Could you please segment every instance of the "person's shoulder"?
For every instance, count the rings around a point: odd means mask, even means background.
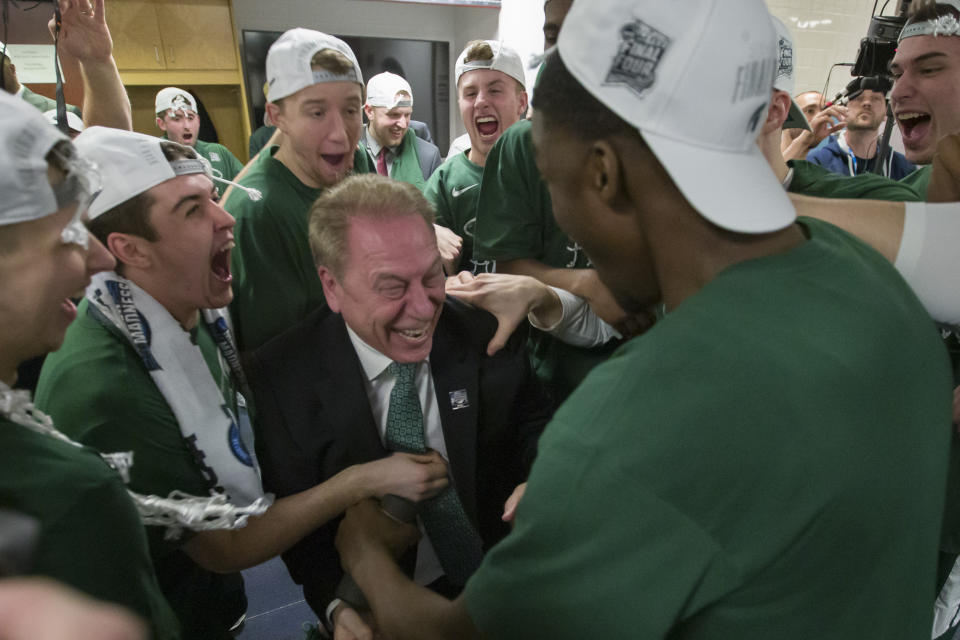
[[[824,143],[809,151],[806,157],[808,161],[814,159],[819,160],[828,159],[843,153],[839,145],[836,135],[830,135]]]
[[[208,150],[209,151],[213,151],[228,157],[236,159],[236,156],[225,145],[218,143],[208,142],[204,142]],[[197,141],[198,146],[202,141]]]
[[[433,143],[414,135],[414,140],[420,153],[427,153],[428,155],[440,157],[440,152],[438,147]]]
[[[145,406],[152,405],[159,394],[139,356],[127,340],[98,321],[86,307],[90,302],[83,301],[78,317],[70,326],[61,349],[48,355],[42,369],[36,395],[37,406],[56,415],[64,430],[75,435],[95,426],[96,421],[107,415],[132,415],[141,412]]]
[[[129,362],[136,357],[131,346],[122,338],[106,327],[94,317],[89,301],[85,300],[79,305],[78,316],[68,329],[61,348],[47,356],[43,369],[43,377],[51,377],[58,381],[58,385],[66,383],[66,379],[77,377],[82,380],[88,378],[90,373],[95,371],[97,380],[109,380],[122,379],[129,375]]]
[[[262,199],[255,201],[250,199],[246,192],[241,189],[233,189],[222,205],[229,212],[236,217],[240,215],[248,216],[262,210],[269,209],[277,193],[286,192],[284,177],[275,165],[280,163],[272,157],[272,152],[277,147],[265,147],[261,151],[254,162],[250,165],[245,174],[236,182],[248,188],[255,188],[261,191],[263,195]]]
[[[295,364],[312,362],[324,356],[315,349],[322,348],[324,343],[332,339],[338,329],[343,330],[343,323],[340,315],[332,311],[326,304],[313,311],[299,322],[270,339],[247,355],[247,362],[250,367],[260,371],[270,370],[278,372],[293,369]]]
[[[532,147],[532,122],[527,119],[521,119],[506,129],[497,141],[496,145],[503,147],[509,147],[513,146],[523,148]]]
[[[473,352],[479,353],[482,357],[486,357],[487,345],[496,332],[498,324],[496,318],[488,312],[461,301],[451,296],[447,295],[437,328],[447,339],[455,341]],[[522,323],[510,338],[506,346],[492,357],[513,357],[519,354],[526,358],[524,346],[527,333],[526,323]]]
[[[73,502],[68,496],[77,496],[95,490],[126,491],[117,473],[112,469],[91,449],[80,447],[43,433],[38,433],[20,425],[0,421],[0,443],[4,452],[3,470],[0,474],[0,494],[16,485],[24,495],[33,490],[52,492],[67,502]]]

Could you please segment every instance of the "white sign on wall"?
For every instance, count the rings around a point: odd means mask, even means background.
[[[54,45],[18,44],[7,44],[7,54],[15,66],[18,80],[23,84],[46,83],[56,83],[56,78]]]

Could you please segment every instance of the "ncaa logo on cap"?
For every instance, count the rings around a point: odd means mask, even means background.
[[[654,84],[658,65],[671,40],[668,36],[640,20],[622,26],[620,33],[622,40],[606,79],[606,84],[625,84],[641,95]]]
[[[791,76],[793,72],[793,48],[790,41],[783,37],[779,37],[779,63],[778,67],[777,78]]]

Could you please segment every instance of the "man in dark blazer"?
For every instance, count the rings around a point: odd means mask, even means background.
[[[395,393],[403,383],[396,367],[407,363],[416,370],[415,386],[426,447],[438,450],[448,461],[452,487],[477,541],[477,556],[507,534],[508,526],[502,519],[505,501],[524,480],[535,455],[537,439],[553,409],[530,370],[520,335],[492,357],[485,352],[497,326],[493,316],[444,296],[444,276],[434,234],[432,208],[414,186],[370,174],[352,177],[322,195],[310,212],[310,241],[329,308],[320,309],[249,356],[248,371],[255,397],[257,448],[265,489],[283,497],[321,483],[348,466],[389,455]],[[334,521],[304,539],[283,556],[292,577],[304,587],[305,598],[329,630],[338,625],[358,636],[363,623],[355,611],[334,597],[342,573],[334,542],[338,521]],[[423,514],[425,536],[416,555],[414,577],[448,596],[459,592],[465,580],[441,552],[444,543]]]

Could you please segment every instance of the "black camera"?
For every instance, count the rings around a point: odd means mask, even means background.
[[[853,76],[885,76],[889,74],[889,65],[896,51],[899,36],[907,20],[907,12],[912,0],[900,0],[898,7],[898,14],[894,16],[876,15],[876,2],[866,38],[862,39],[855,64],[851,72]]]

